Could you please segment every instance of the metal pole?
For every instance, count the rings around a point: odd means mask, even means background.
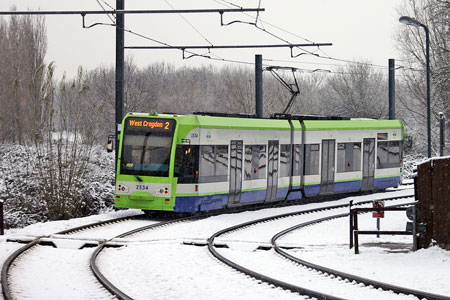
[[[395,60],[393,59],[389,59],[389,120],[394,120],[395,118]]]
[[[427,149],[428,154],[428,158],[431,158],[431,100],[431,96],[430,71],[430,67],[429,46],[429,31],[427,26],[423,24],[420,25],[425,29],[426,37],[426,72],[427,94],[427,129],[428,145]]]
[[[87,15],[100,14],[104,15],[109,14],[115,15],[128,14],[181,14],[216,13],[221,13],[219,14],[235,12],[237,13],[248,12],[263,12],[266,10],[263,8],[237,8],[235,9],[184,9],[178,10],[174,9],[170,10],[118,10],[120,9],[112,10],[95,10],[89,11],[83,10],[61,11],[63,10],[55,11],[44,11],[40,10],[36,11],[0,11],[0,15]],[[116,1],[117,6],[117,0]]]
[[[417,220],[416,209],[416,205],[413,205],[412,211],[413,215],[413,224],[412,228],[413,242],[413,251],[414,251],[418,250],[417,235]]]
[[[376,218],[377,223],[376,221],[377,227],[377,231],[380,231],[380,218]],[[381,237],[380,236],[379,232],[378,234],[377,232],[377,238]]]
[[[353,200],[350,200],[349,205],[349,216],[350,234],[350,238],[349,247],[350,249],[353,248],[353,232],[354,228],[353,221],[353,212],[352,210]]]
[[[116,167],[117,169],[118,155],[119,137],[121,129],[121,124],[123,115],[124,99],[124,33],[124,14],[117,14],[116,17],[116,77],[115,81],[116,111],[115,125],[116,129],[116,151],[115,155],[116,159]],[[124,10],[124,0],[116,0],[116,10]]]
[[[197,45],[198,46],[190,45],[182,45],[160,46],[126,46],[125,49],[140,50],[146,49],[151,50],[161,50],[174,49],[178,50],[195,49],[237,49],[260,48],[281,48],[304,47],[311,47],[330,46],[333,44],[329,43],[310,43],[308,44],[262,44],[240,45],[207,45],[203,46]]]
[[[255,87],[256,115],[259,119],[263,117],[263,80],[262,71],[263,73],[262,66],[262,55],[255,55]]]
[[[0,235],[4,235],[4,217],[3,202],[4,201],[0,200]]]
[[[445,117],[443,112],[441,112],[439,113],[440,119],[440,156],[444,156],[445,140]]]

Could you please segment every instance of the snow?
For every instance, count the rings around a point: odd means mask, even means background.
[[[374,235],[359,236],[360,254],[355,255],[353,250],[348,247],[349,239],[348,234],[342,234],[342,228],[348,228],[348,218],[343,218],[304,228],[278,241],[279,245],[300,245],[305,248],[292,249],[289,253],[307,261],[378,281],[387,282],[409,288],[444,295],[450,295],[450,255],[450,251],[446,251],[436,246],[412,252],[412,236],[383,236],[378,238]],[[405,230],[405,225],[408,220],[404,212],[385,212],[385,219],[381,219],[381,230]],[[369,213],[358,216],[359,229],[375,230],[375,220]],[[323,239],[325,235],[329,243],[324,243]]]
[[[98,266],[106,277],[134,299],[303,299],[300,295],[267,285],[240,273],[219,262],[210,254],[205,246],[207,238],[221,229],[262,217],[329,205],[329,203],[315,203],[306,205],[266,209],[233,214],[226,214],[186,223],[178,223],[113,241],[123,247],[106,248],[98,257]],[[436,246],[412,252],[412,236],[360,236],[360,254],[356,255],[348,246],[349,239],[348,218],[341,218],[300,229],[281,238],[277,244],[293,246],[289,253],[311,262],[372,279],[437,294],[450,296],[450,252]],[[12,267],[12,291],[21,299],[112,299],[111,295],[99,285],[89,268],[89,258],[95,248],[79,248],[82,241],[97,241],[101,239],[109,239],[118,234],[153,221],[139,220],[117,223],[111,226],[73,233],[66,237],[53,234],[68,228],[121,216],[137,214],[136,210],[105,213],[80,219],[33,224],[25,228],[6,230],[6,236],[0,238],[0,263],[22,245],[5,240],[21,237],[47,236],[48,240],[58,243],[58,248],[39,246],[32,249]],[[230,247],[217,249],[223,255],[261,273],[294,283],[307,282],[308,288],[333,293],[348,299],[415,299],[385,291],[382,296],[371,288],[353,291],[352,287],[340,289],[346,283],[334,280],[324,284],[313,279],[320,275],[305,275],[302,279],[303,269],[283,259],[271,250],[261,250],[260,246],[268,246],[272,235],[290,226],[328,215],[342,213],[347,209],[341,209],[282,219],[250,227],[220,237],[216,242]],[[407,219],[405,212],[387,212],[381,222],[381,230],[404,230]],[[360,196],[351,198],[355,202],[395,195],[410,195],[412,190],[400,189],[394,193]],[[359,215],[359,229],[375,229],[375,221],[370,214]],[[350,198],[332,203],[349,203]],[[410,198],[402,202],[412,202]]]
[[[114,297],[101,287],[90,270],[89,267],[89,260],[92,253],[92,249],[84,249],[80,250],[55,248],[43,246],[37,246],[33,250],[33,255],[23,255],[15,264],[10,273],[12,285],[10,286],[12,291],[20,295],[19,299],[114,299]]]

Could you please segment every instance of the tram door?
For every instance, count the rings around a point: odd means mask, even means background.
[[[241,195],[242,185],[242,171],[243,149],[243,140],[233,140],[230,144],[230,173],[229,180],[230,184],[229,193],[228,206],[231,206],[239,204]]]
[[[363,171],[362,190],[368,190],[373,188],[374,181],[375,159],[375,139],[363,139]]]
[[[276,200],[277,189],[278,183],[278,171],[279,149],[279,141],[268,141],[268,154],[267,161],[268,165],[267,166],[268,171],[267,180],[267,189],[265,202],[268,202]]]
[[[333,193],[334,182],[335,176],[334,177],[335,167],[335,140],[322,140],[322,149],[321,172],[321,182],[320,193],[322,194]]]

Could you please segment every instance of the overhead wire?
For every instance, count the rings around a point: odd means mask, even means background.
[[[181,14],[178,15],[196,32],[208,43],[211,45],[213,45],[206,36],[201,33],[190,21]],[[170,6],[172,10],[175,10],[175,8],[168,0],[164,0],[168,6]]]
[[[320,51],[325,55],[321,55],[311,51],[297,47],[298,48],[306,53],[322,59],[332,60],[335,61],[354,64],[365,64],[367,63],[344,59],[333,57],[329,55],[320,47],[315,51]],[[261,27],[257,24],[246,22],[240,22],[242,23],[252,25],[277,39],[286,43],[291,44],[290,42],[283,38]],[[282,28],[265,21],[264,22],[259,18],[260,23],[265,24],[292,35],[302,39],[309,42],[314,43],[314,42],[310,40],[288,31]],[[211,0],[215,2],[229,7],[228,5],[239,7],[239,6],[229,1],[221,0]],[[387,65],[378,65],[370,63],[367,65],[374,67],[383,68],[387,68]],[[246,13],[242,12],[242,14],[248,17],[253,17]]]
[[[107,14],[108,18],[110,19],[113,24],[116,24],[116,20],[115,16],[110,16],[112,15]],[[115,10],[112,6],[107,3],[106,1],[102,0],[102,2],[112,10]],[[106,10],[102,4],[101,4],[100,0],[96,0],[96,1],[103,10],[106,11]]]
[[[191,54],[191,57],[195,56],[204,58],[212,60],[219,61],[244,64],[250,65],[253,65],[254,63],[242,61],[226,59],[218,57],[212,57],[207,55],[201,54],[178,47],[178,49],[190,54]],[[176,48],[175,47],[165,42],[160,41],[147,36],[133,31],[133,30],[124,27],[124,31],[147,40],[151,41],[158,44],[172,48]]]
[[[260,18],[258,13],[255,22],[237,21],[231,22],[234,23],[240,23],[244,24],[251,25],[260,30],[285,43],[290,45],[291,43],[287,40],[279,36],[268,30],[264,27],[264,25],[268,25],[276,28],[285,32],[293,35],[306,41],[310,43],[315,43],[315,42],[295,34],[291,33],[286,30],[283,29],[268,22],[262,21],[261,16]],[[230,8],[230,4],[231,5],[235,7],[239,7],[239,6],[228,1],[222,0],[211,0],[213,1],[220,4]],[[295,47],[303,51],[307,54],[315,55],[314,52],[304,49],[301,47]],[[253,19],[253,16],[243,12],[240,13],[252,19]],[[258,25],[258,20],[259,20],[261,25]],[[259,6],[261,3],[261,1],[259,1]],[[227,3],[227,5],[226,5],[222,3]]]
[[[257,11],[256,14],[255,22],[257,25],[259,16],[259,11]],[[260,9],[261,3],[262,0],[259,0],[258,9]]]
[[[252,65],[255,63],[244,61],[235,60],[227,59],[223,58],[208,50],[208,54],[214,55],[216,57],[212,57],[206,54],[199,54],[195,52],[180,48],[177,49],[187,53],[192,54],[188,58],[193,57],[199,57],[217,61],[235,63],[243,64],[248,65]],[[123,30],[128,33],[150,41],[167,47],[175,48],[175,47],[165,42],[160,41],[145,35],[136,32],[125,26],[124,26]],[[195,30],[211,45],[213,45],[200,31],[196,29],[194,25],[190,23],[187,19],[180,15],[191,27]],[[117,26],[114,20],[112,24],[97,23],[94,25],[108,25]],[[116,10],[114,8],[103,0],[101,0],[102,2],[113,10]],[[163,0],[173,9],[175,9],[167,0]],[[100,6],[104,10],[105,10],[102,4],[97,0],[96,1]]]
[[[178,48],[181,50],[192,55],[188,57],[196,56],[216,61],[235,63],[249,65],[254,65],[254,62],[243,61],[223,58],[208,50],[208,54],[201,54],[184,49]],[[322,48],[318,47],[315,51],[310,51],[302,49],[312,55],[319,57],[341,62],[360,64],[365,64],[375,68],[388,68],[385,66],[364,63],[330,57]],[[258,21],[262,24],[266,24],[285,32],[303,39],[309,42],[315,43],[309,40],[267,22],[262,21],[261,17],[257,15],[255,21],[255,27],[276,38],[288,44],[292,44],[289,41],[261,27],[256,24]],[[173,48],[173,46],[168,43],[161,41],[139,33],[125,27],[123,30],[131,34],[158,44]],[[336,66],[343,66],[336,64],[315,63],[309,62],[303,62],[269,59],[263,59],[266,61],[289,63],[304,64]],[[326,72],[332,74],[344,74],[343,72],[320,69],[297,69],[297,70],[309,73],[322,72]],[[181,15],[180,15],[186,23],[198,33],[205,41],[211,45],[213,45],[191,22]],[[227,6],[232,6],[242,8],[242,7],[226,0],[213,0],[213,1],[223,5],[227,2]],[[113,7],[103,0],[101,0],[105,5],[112,9],[115,9]],[[319,51],[324,53],[327,56],[321,56],[314,52]],[[175,9],[168,0],[163,0],[173,9]],[[108,16],[115,26],[116,26],[115,22],[109,14]],[[104,6],[97,0],[95,1],[105,10]],[[261,0],[259,0],[258,9],[261,4]],[[245,15],[250,16],[249,14],[243,13]],[[108,24],[100,24],[104,26]],[[211,55],[216,57],[209,56]],[[415,71],[414,69],[410,69]]]
[[[186,50],[187,49],[178,48],[183,51],[190,54],[188,58],[196,56],[216,61],[235,63],[250,65],[254,65],[254,63],[252,62],[228,59],[223,58],[212,52],[208,49],[208,54],[199,54],[195,52]],[[145,35],[136,32],[125,26],[123,29],[124,31],[136,36],[164,46],[174,48],[173,46],[168,43],[160,41]],[[200,35],[205,41],[211,45],[213,45],[192,23],[180,14],[184,21]],[[108,15],[113,24],[109,24],[97,23],[94,25],[108,25],[117,26],[114,20]],[[105,5],[113,10],[115,9],[104,0],[101,0]],[[95,0],[103,10],[105,10],[104,6],[100,2],[100,0]],[[173,5],[167,0],[163,0],[173,9],[175,9]],[[243,8],[237,5],[233,5],[231,2],[222,0],[222,1],[232,5],[233,6]],[[261,5],[261,0],[259,0],[258,9]],[[259,21],[257,15],[255,22]],[[288,41],[282,40],[284,42],[290,44]],[[216,56],[212,58],[210,55]]]
[[[213,43],[203,34],[186,18],[181,14],[178,15],[193,29],[209,44],[213,47]],[[212,55],[221,60],[226,60],[215,53],[211,52],[211,51],[209,48],[208,51],[206,54],[200,55],[195,54],[191,56],[202,56],[212,58],[208,55]],[[174,10],[175,10],[175,7],[167,0],[163,0]]]

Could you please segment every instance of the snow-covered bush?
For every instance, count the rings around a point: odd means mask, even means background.
[[[415,168],[418,166],[417,165],[424,161],[426,158],[424,155],[420,154],[415,154],[411,153],[405,155],[403,161],[403,178],[406,179],[412,179],[415,172]]]
[[[39,159],[35,147],[29,147],[11,144],[0,144],[0,200],[4,200],[5,220],[6,228],[21,227],[37,222],[49,221],[59,215],[52,211],[44,196],[49,194],[41,177],[43,171],[36,168]],[[72,199],[77,196],[79,208],[74,216],[67,215],[64,217],[78,217],[97,213],[112,207],[114,196],[114,155],[106,153],[101,147],[96,146],[92,149],[90,157],[86,165],[86,169],[82,176],[77,179],[76,195],[68,195],[68,199]],[[65,201],[60,199],[57,201]]]

